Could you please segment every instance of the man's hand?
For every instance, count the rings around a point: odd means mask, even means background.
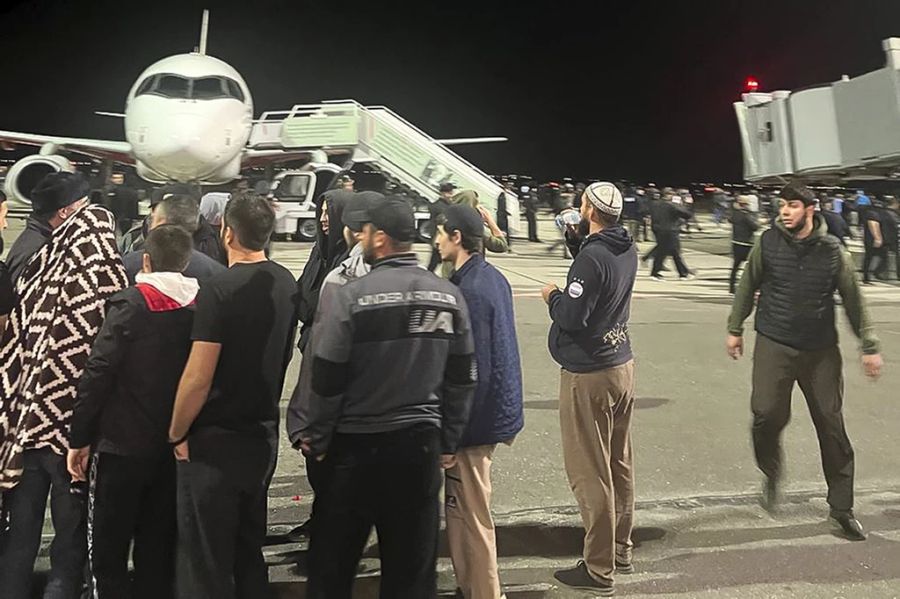
[[[494,236],[505,236],[502,230],[500,230],[494,218],[489,211],[482,206],[478,206],[477,209],[480,214],[483,221],[488,227],[491,231]]]
[[[312,457],[312,450],[308,439],[303,439],[300,444],[300,449],[305,457]],[[317,462],[322,462],[325,458],[327,454],[323,453],[314,457]]]
[[[880,354],[868,354],[862,356],[862,362],[866,376],[876,381],[880,377],[883,364],[883,360]]]
[[[728,354],[733,360],[737,360],[743,356],[743,337],[729,334],[726,341],[726,349]]]
[[[88,463],[90,455],[90,447],[70,449],[67,455],[67,469],[71,476],[73,481],[87,481],[87,475]]]
[[[441,454],[441,467],[445,470],[452,468],[456,465],[457,459],[455,454]]]
[[[175,460],[183,462],[189,462],[190,460],[189,444],[187,439],[186,439],[174,447],[173,452],[174,450]]]
[[[559,290],[558,286],[552,283],[548,283],[542,290],[542,296],[545,303],[549,304],[549,299],[550,295],[553,291],[557,291]]]
[[[883,240],[881,239],[875,239],[873,242],[874,248],[881,248],[883,244]]]

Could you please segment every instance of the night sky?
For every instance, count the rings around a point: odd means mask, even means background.
[[[511,142],[460,150],[488,173],[528,173],[543,180],[570,176],[680,183],[740,179],[740,147],[732,106],[749,74],[759,78],[762,90],[790,89],[856,75],[884,66],[881,39],[900,34],[900,0],[609,1],[575,2],[449,1],[440,2],[342,1],[245,2],[81,1],[5,2],[0,10],[0,129],[124,140],[121,121],[92,115],[94,110],[122,111],[128,90],[139,73],[158,58],[191,50],[197,44],[202,7],[211,8],[209,53],[233,65],[245,78],[253,94],[256,113],[329,99],[352,98],[367,104],[385,104],[436,137],[506,135]]]

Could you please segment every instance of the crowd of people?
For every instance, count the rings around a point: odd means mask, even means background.
[[[485,259],[485,249],[505,251],[506,235],[473,192],[448,188],[433,220],[436,256],[422,269],[411,247],[417,233],[412,207],[404,198],[338,188],[319,199],[318,238],[299,280],[265,254],[276,218],[268,199],[246,189],[204,207],[188,194],[161,195],[126,253],[119,250],[125,232],[109,209],[89,202],[89,186],[79,174],[53,173],[36,186],[30,222],[0,267],[0,312],[4,319],[0,350],[0,588],[9,599],[28,599],[48,498],[54,530],[45,598],[75,598],[88,587],[95,597],[256,598],[270,596],[263,546],[266,534],[267,496],[278,456],[279,399],[296,345],[303,357],[284,423],[292,447],[303,454],[315,497],[309,526],[308,597],[349,599],[370,532],[378,531],[382,598],[427,599],[435,596],[441,487],[449,547],[460,598],[501,599],[495,531],[490,509],[492,456],[498,444],[511,444],[524,426],[522,375],[511,289],[503,274]],[[581,218],[564,223],[564,240],[573,258],[564,286],[549,284],[541,291],[550,317],[549,351],[561,368],[559,404],[564,467],[585,527],[582,561],[554,573],[560,583],[611,597],[616,575],[633,572],[634,475],[631,431],[636,373],[629,329],[632,293],[639,264],[628,197],[611,182],[587,185],[573,201]],[[789,185],[782,191],[778,223],[754,243],[750,224],[742,237],[746,263],[728,326],[727,351],[735,360],[743,353],[743,325],[758,295],[752,401],[753,438],[758,466],[765,476],[764,506],[775,509],[781,475],[780,433],[788,421],[791,387],[799,381],[819,434],[831,515],[849,539],[866,538],[853,512],[853,451],[843,426],[841,360],[837,344],[834,293],[840,292],[869,377],[881,373],[879,346],[852,266],[805,186]],[[678,235],[691,210],[675,190],[657,200],[653,275],[670,256],[682,277],[691,275],[680,258]],[[215,249],[197,230],[220,217]]]

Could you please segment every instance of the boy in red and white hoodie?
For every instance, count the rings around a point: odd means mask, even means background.
[[[174,555],[176,527],[175,461],[167,436],[178,383],[190,351],[195,298],[199,288],[196,280],[182,275],[191,257],[192,241],[188,233],[175,225],[161,225],[150,232],[145,243],[142,272],[136,276],[136,284],[110,297],[105,318],[80,381],[69,434],[70,448],[67,465],[74,482],[89,480],[90,505],[88,528],[89,554],[95,597],[126,597],[164,599],[174,596]],[[133,540],[134,582],[128,572],[129,548]]]

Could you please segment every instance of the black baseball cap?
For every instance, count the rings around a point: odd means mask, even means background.
[[[460,231],[463,237],[467,239],[474,238],[483,238],[484,234],[484,226],[482,218],[477,210],[467,205],[459,204],[453,204],[444,209],[443,214],[443,226],[446,231]]]
[[[380,193],[372,191],[355,192],[352,197],[345,205],[342,215],[342,223],[353,231],[358,232],[362,231],[363,227],[367,222],[371,222],[370,215],[371,208],[381,202],[385,201],[384,195]]]
[[[409,202],[401,196],[389,196],[382,201],[376,203],[368,209],[369,220],[376,229],[383,231],[394,240],[402,243],[414,241],[417,233],[413,208]]]
[[[445,182],[440,185],[439,190],[441,192],[453,192],[458,187],[454,183],[450,182]]]

